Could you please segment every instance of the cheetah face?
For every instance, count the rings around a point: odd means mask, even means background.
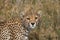
[[[25,21],[25,23],[28,25],[26,26],[30,28],[33,29],[37,26],[39,18],[37,15],[28,15],[30,16],[26,16]]]
[[[40,12],[36,13],[26,12],[28,13],[24,13],[24,15],[22,12],[23,16],[21,14],[22,18],[22,22],[25,27],[25,28],[29,29],[33,29],[38,26],[38,25],[40,22],[41,17]]]

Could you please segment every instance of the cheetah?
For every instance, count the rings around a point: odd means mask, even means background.
[[[33,11],[30,9],[27,11],[22,11],[20,14],[20,18],[13,18],[9,20],[4,24],[6,25],[2,27],[4,28],[0,27],[1,31],[0,32],[0,40],[29,40],[28,36],[30,31],[37,27],[38,26],[40,22],[41,17],[40,13],[41,15],[41,11],[36,12],[38,11]]]

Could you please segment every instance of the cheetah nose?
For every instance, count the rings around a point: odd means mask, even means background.
[[[36,23],[31,23],[33,25]]]

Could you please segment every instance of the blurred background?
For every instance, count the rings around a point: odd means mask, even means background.
[[[20,16],[19,15],[21,11],[23,11],[25,6],[28,6],[29,8],[29,4],[31,6],[32,4],[35,9],[39,9],[43,11],[41,21],[42,19],[41,25],[31,32],[30,36],[30,40],[44,40],[40,38],[40,35],[43,35],[44,32],[46,35],[50,32],[48,31],[51,31],[51,35],[55,36],[53,35],[51,30],[52,30],[56,32],[60,39],[60,0],[0,0],[0,27],[2,24],[3,26],[5,22],[12,18],[19,18]],[[45,32],[47,31],[45,31],[47,28],[48,32],[46,34]],[[53,30],[53,29],[54,29],[55,30]],[[41,34],[41,32],[42,32],[42,33]]]

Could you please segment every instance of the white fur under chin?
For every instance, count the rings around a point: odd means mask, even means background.
[[[25,40],[28,40],[28,37],[25,37]]]
[[[36,27],[36,23],[33,25],[30,24],[30,28],[34,29]]]

